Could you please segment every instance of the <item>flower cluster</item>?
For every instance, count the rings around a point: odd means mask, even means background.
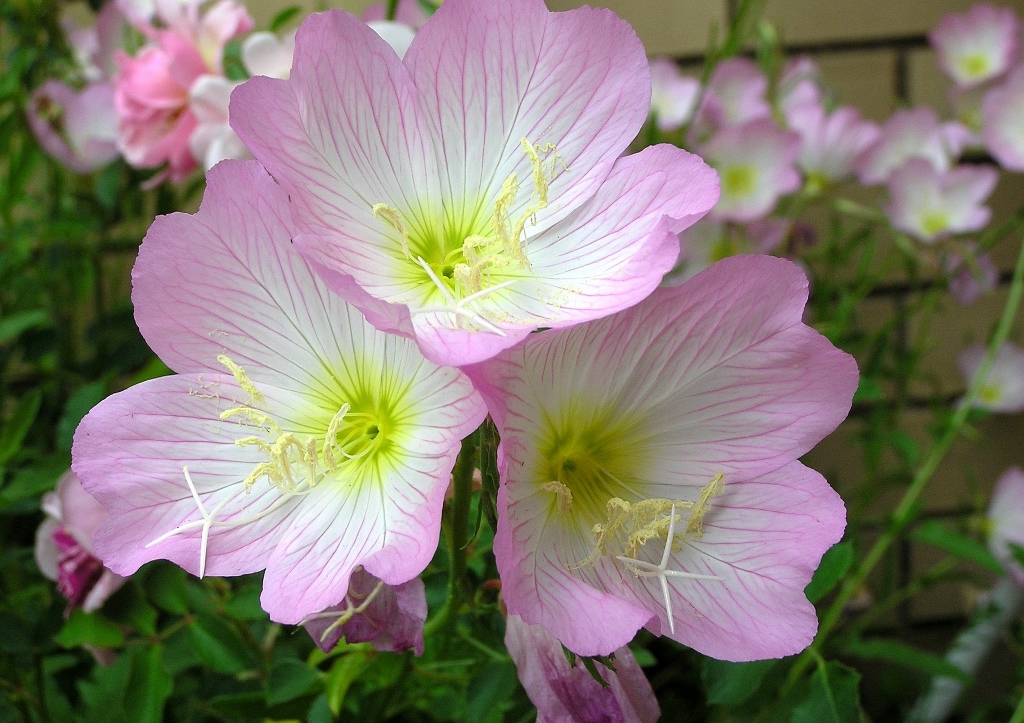
[[[102,168],[120,155],[135,169],[162,169],[146,183],[152,187],[166,180],[181,183],[200,165],[207,171],[220,160],[252,158],[230,126],[228,115],[229,98],[233,89],[249,76],[289,77],[295,32],[281,36],[267,31],[253,32],[253,21],[244,6],[235,0],[218,0],[206,8],[207,0],[107,0],[91,28],[80,28],[67,21],[67,36],[77,67],[68,81],[50,79],[34,92],[28,111],[29,123],[40,143],[49,154],[76,172],[87,173]],[[413,38],[413,28],[405,23],[378,21],[370,25],[401,53]],[[240,61],[228,68],[225,59],[228,43],[239,42]]]
[[[725,660],[748,660],[793,655],[811,643],[816,613],[803,592],[822,555],[844,533],[845,507],[823,477],[797,460],[846,417],[859,376],[852,359],[802,322],[808,279],[789,261],[764,257],[728,258],[675,289],[658,288],[679,257],[679,236],[711,211],[714,223],[754,220],[797,184],[796,161],[821,173],[846,173],[822,152],[800,154],[799,134],[775,128],[749,87],[749,65],[728,63],[697,111],[702,149],[719,169],[670,144],[623,155],[648,116],[652,84],[643,48],[630,27],[609,11],[587,8],[551,14],[540,0],[447,0],[405,47],[396,48],[367,24],[340,10],[312,16],[297,30],[290,72],[255,76],[231,91],[226,128],[256,160],[223,162],[212,169],[199,213],[161,216],[146,235],[133,274],[135,315],[142,335],[175,375],[151,380],[105,399],[84,418],[75,435],[73,468],[111,516],[96,536],[95,551],[114,572],[128,576],[149,560],[168,559],[197,575],[237,575],[265,569],[262,606],[279,623],[303,623],[325,647],[345,636],[387,649],[422,648],[426,605],[418,578],[437,547],[445,495],[458,455],[477,453],[467,438],[489,413],[500,435],[495,554],[518,665],[550,667],[554,639],[579,655],[612,655],[644,628]],[[139,112],[132,147],[163,148],[142,119],[158,109],[169,135],[188,133],[191,151],[232,145],[196,111],[197,84],[225,83],[214,60],[248,20],[226,1],[205,13],[178,4],[137,57],[122,55],[117,95]],[[613,694],[594,705],[647,721],[658,714],[654,701]],[[189,88],[180,80],[177,52],[196,54]],[[145,104],[172,87],[181,105]],[[640,674],[621,652],[620,682]],[[163,154],[173,176],[186,166]]]

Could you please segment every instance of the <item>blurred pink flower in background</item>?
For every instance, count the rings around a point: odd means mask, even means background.
[[[869,185],[883,184],[887,182],[892,172],[910,158],[922,158],[930,162],[936,170],[943,171],[949,168],[971,138],[970,131],[958,123],[941,123],[935,111],[928,106],[896,111],[883,125],[875,143],[866,150],[857,163],[857,171],[862,183]]]
[[[911,158],[893,172],[888,181],[890,200],[884,209],[894,227],[926,243],[934,242],[954,234],[965,233],[979,230],[987,224],[991,215],[991,210],[983,205],[993,190],[998,180],[998,170],[989,166],[961,166],[945,171],[938,170],[924,158]]]
[[[691,143],[697,144],[702,143],[711,135],[724,128],[736,127],[758,119],[771,117],[771,107],[767,99],[768,79],[753,61],[746,58],[730,58],[720,63],[712,73],[700,105],[697,109],[689,135]]]
[[[87,614],[98,610],[108,598],[124,584],[125,579],[105,568],[102,563],[93,553],[93,543],[96,532],[107,520],[108,514],[101,504],[84,490],[76,475],[69,470],[59,479],[55,491],[47,493],[42,500],[42,508],[47,516],[36,532],[35,560],[44,576],[57,582],[58,590],[68,601],[66,614],[79,605]]]
[[[821,85],[820,70],[811,58],[807,56],[799,56],[788,61],[778,81],[776,92],[776,102],[781,113],[786,117],[792,109],[806,105],[815,105],[824,107],[824,100]]]
[[[196,159],[190,147],[190,137],[199,123],[190,105],[191,90],[199,78],[206,75],[223,76],[222,59],[224,47],[230,40],[251,30],[252,22],[244,7],[230,0],[222,0],[200,15],[198,1],[158,0],[152,10],[138,3],[122,2],[122,10],[151,41],[134,56],[122,52],[116,56],[121,69],[115,80],[115,101],[120,118],[121,150],[130,165],[141,168],[155,168],[167,164],[167,169],[148,183],[153,186],[167,177],[179,183],[196,167]],[[211,142],[201,149],[207,151]]]
[[[935,50],[939,66],[959,87],[970,87],[983,83],[999,76],[1008,70],[1016,57],[1019,29],[1016,15],[1011,8],[994,6],[990,4],[977,4],[962,14],[947,14],[929,34],[930,41]]]
[[[394,21],[410,27],[415,30],[423,26],[429,19],[428,15],[420,4],[420,0],[398,0]],[[386,3],[377,3],[366,8],[362,14],[362,18],[369,23],[382,21],[386,21]]]
[[[986,147],[995,159],[1005,168],[1015,171],[1024,171],[1024,65],[1020,65],[1013,71],[1005,83],[989,92],[985,97],[982,107],[982,133]]]
[[[987,377],[983,382],[973,406],[977,408],[1000,413],[1018,413],[1024,410],[1024,350],[1007,341],[997,352]],[[958,365],[964,378],[968,383],[972,382],[979,370],[987,350],[983,344],[974,344],[963,351],[958,358]]]
[[[697,79],[683,75],[676,63],[669,58],[659,58],[651,61],[650,66],[652,90],[651,109],[657,128],[663,132],[669,132],[679,129],[691,119],[700,89],[700,84]]]
[[[1014,555],[1010,545],[1024,546],[1024,471],[1017,467],[1008,468],[997,482],[988,511],[990,527],[988,541],[991,552],[1003,565],[1006,571],[1018,586],[1024,587],[1024,570]]]
[[[89,173],[107,165],[118,157],[118,115],[114,105],[114,88],[106,82],[93,83],[78,91],[57,79],[48,80],[32,94],[27,111],[29,125],[36,139],[47,153],[70,169],[79,173]]]
[[[621,723],[655,723],[660,717],[661,711],[651,686],[630,650],[623,646],[614,652],[613,670],[598,663],[594,666],[608,685],[603,687],[578,660],[570,664],[559,641],[539,625],[526,624],[518,615],[509,615],[506,621],[505,644],[516,666],[518,677],[532,703],[537,707],[537,723],[568,723],[602,721]]]
[[[953,253],[947,256],[945,264],[946,272],[950,274],[949,283],[949,289],[954,298],[962,305],[967,306],[972,304],[983,296],[991,292],[997,284],[999,279],[999,272],[990,254],[984,253],[978,255],[972,247],[966,251],[973,257],[970,262],[958,253]]]
[[[768,254],[778,249],[791,229],[792,223],[787,219],[771,218],[761,219],[745,224],[731,223],[705,218],[680,233],[680,255],[676,265],[663,279],[662,286],[677,286],[717,261],[731,256],[747,254]]]
[[[322,612],[309,616],[302,624],[318,646],[325,652],[330,652],[344,635],[347,644],[369,642],[377,651],[400,652],[411,649],[419,656],[424,652],[424,625],[428,612],[423,581],[418,577],[396,586],[387,585],[361,568],[353,571],[345,601]]]
[[[90,27],[81,27],[66,17],[61,19],[67,39],[83,77],[89,83],[109,80],[117,74],[116,52],[121,49],[122,37],[125,27],[125,18],[114,0],[108,0],[97,13],[95,23]]]
[[[766,256],[741,256],[722,260],[675,289],[660,289],[627,311],[569,329],[541,333],[485,362],[465,369],[483,395],[500,434],[498,520],[494,550],[508,613],[544,627],[571,650],[582,655],[610,654],[631,640],[641,626],[712,657],[733,662],[778,657],[799,652],[811,642],[817,625],[814,607],[802,593],[823,553],[843,536],[844,504],[821,475],[796,461],[846,417],[859,376],[853,359],[801,322],[807,295],[807,278],[794,263]]]
[[[817,186],[846,179],[853,173],[855,164],[863,151],[876,141],[880,134],[878,124],[862,119],[860,112],[852,107],[841,107],[829,113],[818,103],[809,102],[789,105],[786,115],[788,127],[800,136],[801,142],[797,165],[808,177],[808,183]]]
[[[742,125],[726,127],[718,131],[709,142],[699,148],[699,153],[719,173],[721,196],[709,216],[719,220],[749,221],[757,219],[771,212],[781,197],[799,188],[802,179],[794,166],[800,149],[800,137],[795,133],[781,129],[768,117]]]

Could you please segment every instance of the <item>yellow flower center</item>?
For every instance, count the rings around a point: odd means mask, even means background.
[[[960,66],[961,72],[966,78],[973,79],[983,77],[990,72],[991,65],[989,55],[980,51],[973,53],[967,54],[960,59]]]
[[[742,198],[751,195],[755,189],[757,178],[757,169],[751,165],[737,165],[727,167],[720,172],[722,195],[734,198]]]

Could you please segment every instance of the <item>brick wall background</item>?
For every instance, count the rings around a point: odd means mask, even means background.
[[[858,106],[867,117],[880,121],[903,105],[929,104],[946,117],[950,116],[945,98],[948,82],[937,68],[925,34],[948,12],[962,12],[975,3],[970,0],[766,0],[765,17],[774,24],[791,53],[808,53],[818,62],[837,102]],[[977,441],[960,439],[937,474],[923,503],[928,514],[960,525],[986,506],[995,480],[1010,465],[1024,466],[1024,415],[999,415],[979,423]],[[723,28],[737,8],[737,0],[600,0],[589,4],[612,8],[634,26],[651,55],[668,55],[696,68],[713,24]],[[956,366],[956,356],[967,344],[983,340],[1002,309],[1006,294],[1005,285],[966,310],[947,297],[930,327],[930,350],[926,366],[932,377],[927,387],[914,393],[955,397],[964,387]],[[807,457],[807,462],[827,476],[841,492],[856,484],[862,469],[853,437],[857,432],[857,421],[848,422]],[[927,625],[961,617],[973,604],[973,586],[948,582],[935,587],[894,613],[905,622]],[[933,548],[909,544],[897,551],[892,564],[881,573],[905,579],[931,567],[942,555]],[[1004,175],[992,200],[996,223],[1024,205],[1024,175]],[[866,303],[863,317],[880,322],[889,317],[895,305],[913,303],[910,293],[897,287],[881,291]],[[924,446],[932,413],[923,404],[907,413],[908,430]],[[265,27],[275,13],[295,0],[248,0],[258,25]],[[357,14],[371,3],[366,0],[301,0],[306,11],[338,6]],[[1004,273],[1011,271],[1019,246],[1006,242],[997,253],[997,261]],[[882,519],[900,495],[897,488],[875,501],[868,508]],[[585,4],[576,0],[547,0],[551,10],[563,10]],[[1019,322],[1010,339],[1024,345],[1024,322]],[[1011,6],[1024,18],[1024,0],[997,3]],[[901,335],[911,342],[921,332],[906,327]],[[964,568],[965,574],[981,573]]]

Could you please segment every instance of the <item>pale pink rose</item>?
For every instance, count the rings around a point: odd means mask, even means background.
[[[289,77],[291,69],[294,50],[295,38],[294,31],[281,38],[271,32],[254,32],[243,42],[241,50],[243,63],[251,76],[260,75],[275,78],[285,79]]]
[[[683,75],[674,61],[666,58],[659,58],[651,61],[650,66],[652,89],[651,109],[657,128],[665,133],[676,130],[684,125],[691,119],[700,89],[700,84],[698,80]]]
[[[462,439],[478,426],[486,414],[482,401],[461,371],[427,362],[411,340],[380,332],[318,279],[290,242],[296,233],[286,191],[254,161],[223,161],[209,172],[204,200],[196,215],[178,213],[157,218],[143,242],[133,274],[133,300],[137,323],[148,344],[176,374],[148,381],[106,398],[88,413],[74,434],[73,467],[85,486],[112,514],[96,536],[95,551],[110,569],[126,575],[152,559],[169,559],[195,575],[241,575],[265,569],[261,602],[273,620],[294,625],[344,599],[357,566],[391,586],[402,585],[422,573],[438,545],[443,497]]]
[[[97,531],[108,518],[106,510],[84,490],[77,477],[69,470],[59,480],[55,491],[47,493],[42,500],[42,508],[47,517],[36,532],[35,559],[44,576],[57,582],[58,590],[68,601],[65,615],[80,606],[87,614],[98,610],[108,598],[124,584],[125,579],[105,568],[93,552],[93,542]]]
[[[982,132],[985,145],[994,158],[1005,168],[1015,171],[1024,171],[1024,65],[1019,65],[1004,83],[987,94],[982,105]]]
[[[888,181],[890,174],[910,158],[922,158],[928,160],[935,169],[941,171],[949,169],[966,144],[970,142],[972,135],[968,129],[957,123],[941,123],[934,110],[926,106],[898,111],[884,123],[876,140],[862,155],[857,162],[857,172],[862,183],[869,185],[883,184]]]
[[[710,141],[699,149],[701,155],[718,173],[720,181],[720,198],[710,215],[717,220],[750,221],[763,217],[772,211],[781,197],[800,188],[801,179],[795,165],[800,148],[800,137],[795,133],[781,129],[768,117],[736,127],[726,127],[717,132]]]
[[[967,13],[946,15],[928,36],[936,53],[939,66],[959,87],[970,87],[1000,76],[1007,71],[1016,56],[1017,48],[1018,20],[1012,8],[983,4],[974,5]]]
[[[142,168],[155,168],[167,164],[167,170],[151,180],[151,184],[160,182],[165,175],[175,182],[183,181],[195,167],[197,159],[191,151],[191,137],[199,122],[190,105],[192,86],[203,76],[222,75],[222,57],[225,43],[252,28],[252,21],[243,7],[231,0],[222,0],[200,15],[198,2],[178,0],[156,0],[149,16],[146,8],[129,8],[122,4],[122,10],[136,22],[148,18],[139,27],[152,40],[135,57],[120,52],[117,59],[122,69],[115,80],[117,109],[120,115],[121,150],[129,164]],[[232,144],[222,136],[207,128],[197,142],[205,161],[211,147],[226,148]]]
[[[983,382],[973,406],[977,408],[999,413],[1018,413],[1024,410],[1024,350],[1007,341],[997,352],[985,381]],[[974,344],[963,351],[958,358],[958,365],[966,381],[971,382],[978,373],[987,350],[983,344]]]
[[[731,58],[720,63],[711,75],[700,106],[696,111],[690,134],[691,143],[700,143],[720,129],[740,126],[758,119],[771,118],[771,107],[767,99],[768,79],[753,61],[746,58]]]
[[[331,652],[343,635],[348,643],[369,642],[376,650],[384,652],[402,652],[411,649],[419,656],[424,652],[424,625],[428,612],[423,581],[417,577],[396,586],[387,585],[360,568],[353,572],[345,599],[342,603],[307,618],[302,624],[314,641],[325,652]]]
[[[243,160],[253,157],[229,125],[229,101],[231,91],[241,83],[232,81],[222,76],[206,75],[199,77],[191,87],[189,108],[196,118],[196,126],[189,138],[189,146],[192,156],[202,163],[203,168],[207,171],[222,160],[229,159]]]
[[[1004,568],[1018,586],[1024,587],[1024,571],[1011,549],[1010,544],[1024,547],[1024,471],[1017,467],[1011,467],[1005,471],[998,481],[988,511],[988,517],[991,525],[988,540],[989,547],[993,555],[1003,564]]]
[[[911,158],[893,172],[888,181],[889,200],[884,209],[894,227],[926,243],[931,243],[955,234],[977,231],[987,224],[991,215],[990,209],[983,205],[993,190],[998,180],[998,173],[995,168],[987,166],[961,166],[945,171],[936,170],[926,159]]]
[[[50,79],[32,94],[27,110],[29,126],[38,142],[49,155],[77,173],[89,173],[104,167],[118,157],[118,116],[114,101],[114,89],[110,84],[101,82],[93,83],[78,91],[59,81]]]
[[[841,107],[828,114],[820,104],[810,102],[797,105],[790,105],[786,113],[787,125],[800,136],[801,142],[797,165],[808,177],[808,182],[821,185],[843,180],[852,175],[855,163],[865,149],[876,141],[880,133],[877,124],[863,120],[858,110],[852,107]]]
[[[597,662],[595,667],[606,683],[606,688],[592,677],[581,661],[570,664],[559,641],[539,625],[526,624],[518,615],[509,615],[506,621],[505,644],[516,666],[518,677],[530,700],[537,707],[537,723],[591,723],[595,721],[625,723],[655,723],[660,719],[661,711],[651,686],[628,647],[616,649],[611,664],[615,671]]]
[[[854,360],[801,321],[807,297],[807,278],[793,262],[766,256],[737,256],[720,261],[677,288],[662,288],[629,310],[570,329],[545,331],[466,371],[484,397],[500,434],[498,516],[494,550],[508,613],[545,628],[572,651],[582,655],[607,655],[624,646],[642,626],[715,658],[736,661],[779,657],[799,652],[812,641],[817,625],[815,609],[802,593],[823,553],[842,537],[846,519],[842,501],[821,475],[796,461],[846,417],[859,378]]]
[[[705,214],[718,197],[717,178],[700,158],[663,144],[630,156],[621,156],[649,116],[650,74],[643,48],[631,27],[607,10],[585,8],[551,14],[540,0],[478,3],[473,0],[447,0],[418,32],[404,60],[361,20],[337,10],[309,17],[297,32],[294,64],[288,81],[255,76],[232,93],[231,124],[248,147],[288,193],[299,229],[294,244],[338,294],[356,304],[378,328],[415,339],[426,357],[438,363],[460,365],[492,356],[540,328],[569,326],[625,308],[649,294],[674,263],[678,250],[676,234]]]
[[[948,256],[945,263],[946,270],[950,275],[948,284],[951,295],[961,304],[965,306],[970,305],[993,290],[998,282],[999,272],[991,256],[987,253],[979,254],[970,249],[974,263],[970,263],[959,254],[953,253]]]

